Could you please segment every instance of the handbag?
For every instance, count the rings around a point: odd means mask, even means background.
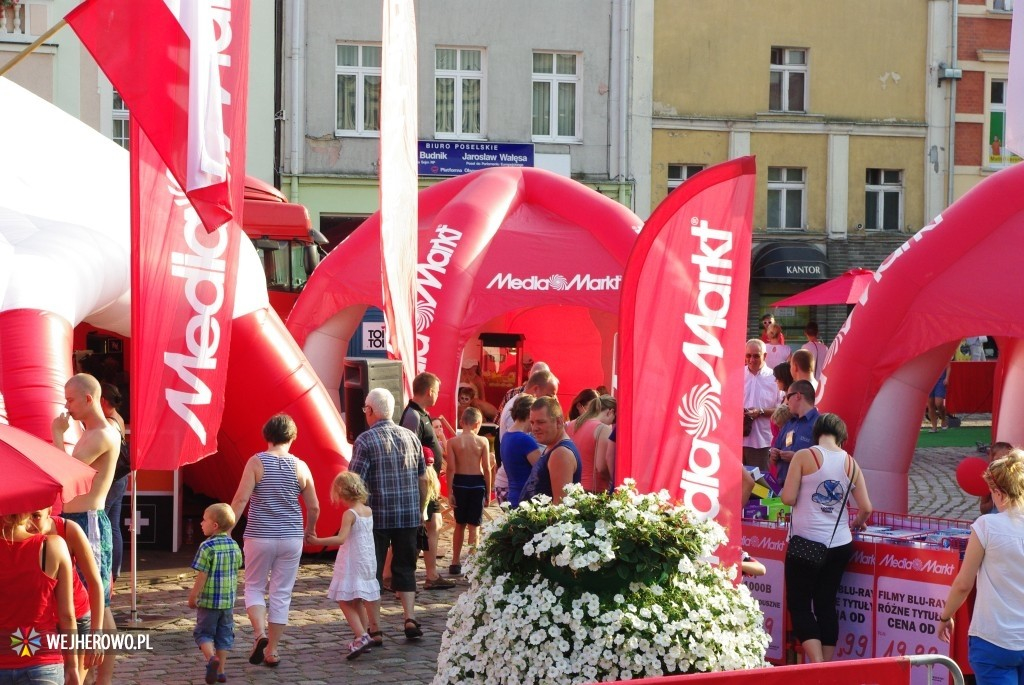
[[[839,522],[842,518],[853,482],[855,480],[857,465],[854,461],[850,480],[837,514],[835,526],[828,545],[799,536],[791,533],[786,552],[787,563],[790,558],[814,569],[819,569],[824,565],[829,547],[837,531]],[[789,525],[792,531],[792,519]]]
[[[745,437],[750,435],[754,421],[753,417],[745,413],[744,412],[743,419],[743,436]]]
[[[429,541],[425,524],[421,525],[417,532],[416,538],[417,550],[425,552],[429,550]]]

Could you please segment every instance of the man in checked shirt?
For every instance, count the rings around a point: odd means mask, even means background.
[[[229,535],[236,521],[231,505],[219,503],[211,505],[205,510],[201,524],[202,532],[208,537],[199,547],[191,566],[198,572],[188,599],[189,607],[197,609],[197,620],[193,635],[196,642],[207,661],[204,681],[209,684],[227,681],[224,669],[227,656],[234,644],[234,628],[233,607],[236,597],[238,571],[242,563],[242,552],[238,545]]]

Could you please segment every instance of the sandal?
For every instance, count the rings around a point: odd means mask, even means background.
[[[263,665],[270,668],[275,668],[279,666],[281,661],[280,657],[276,654],[269,654],[264,657]]]
[[[269,643],[267,636],[258,636],[255,641],[253,649],[248,660],[251,665],[259,665],[264,662],[265,654],[265,650]]]
[[[407,639],[420,639],[423,635],[420,623],[414,619],[409,618],[405,620],[404,632]],[[410,624],[412,624],[413,628],[409,628]]]
[[[205,683],[212,685],[217,682],[217,675],[220,665],[220,660],[215,656],[211,656],[207,663],[205,671]]]
[[[374,631],[370,631],[368,634],[374,647],[379,647],[383,646],[384,640],[384,636],[381,630]]]
[[[364,634],[362,637],[355,640],[349,644],[349,652],[346,657],[347,660],[353,660],[357,658],[361,655],[371,650],[373,642],[368,634]]]

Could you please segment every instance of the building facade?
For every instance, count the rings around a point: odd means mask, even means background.
[[[955,85],[955,154],[954,195],[960,197],[983,179],[1003,168],[1021,161],[1021,156],[1006,149],[1003,143],[1005,136],[1010,34],[1013,0],[962,0],[956,4],[956,63],[950,66],[961,71]]]
[[[627,0],[567,0],[556,3],[528,0],[518,2],[448,0],[431,3],[416,2],[418,80],[418,128],[421,188],[470,169],[483,157],[494,156],[551,170],[578,180],[630,207],[634,191],[630,170],[637,153],[630,147],[628,113],[632,110],[629,92],[633,25]],[[378,209],[382,35],[382,7],[353,0],[285,0],[281,184],[292,200],[308,206],[314,224],[335,244]],[[643,149],[650,133],[642,132],[640,145]],[[448,161],[430,165],[434,158]]]
[[[743,11],[709,0],[654,0],[651,206],[699,169],[736,157],[755,154],[758,167],[754,216],[754,248],[750,297],[751,334],[755,333],[760,314],[771,309],[770,303],[855,267],[872,268],[945,206],[944,186],[950,167],[943,153],[946,148],[949,88],[937,81],[938,62],[947,60],[949,12],[947,3],[910,0],[869,0],[859,3],[822,3],[809,0],[784,0],[744,5]],[[808,320],[817,320],[830,340],[847,314],[843,307],[816,307],[775,311],[793,342],[802,342],[801,329]]]

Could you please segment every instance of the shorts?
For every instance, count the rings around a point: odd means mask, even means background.
[[[113,554],[112,533],[111,525],[107,514],[102,510],[92,510],[85,512],[65,512],[61,514],[65,519],[73,521],[79,525],[88,538],[100,575],[103,588],[104,605],[109,607],[111,600],[110,592]],[[84,577],[79,573],[83,583],[87,584]]]
[[[431,499],[427,501],[426,512],[428,518],[429,518],[436,514],[440,513],[441,509],[439,501],[436,499]]]
[[[81,633],[85,633],[91,631],[91,614],[87,614],[81,617],[76,617],[77,632]]]
[[[199,607],[197,611],[197,619],[193,634],[196,644],[200,646],[204,643],[212,642],[216,650],[232,650],[234,642],[234,624],[233,609],[214,609]]]
[[[416,543],[419,526],[407,528],[382,529],[374,528],[373,533],[376,562],[376,577],[380,587],[384,588],[383,574],[388,548],[392,548],[392,558],[391,571],[392,587],[395,592],[415,592],[416,588],[415,570],[419,552]]]
[[[486,481],[482,475],[455,474],[453,480],[452,489],[455,500],[455,508],[454,517],[457,524],[478,526],[481,524],[486,490]]]

